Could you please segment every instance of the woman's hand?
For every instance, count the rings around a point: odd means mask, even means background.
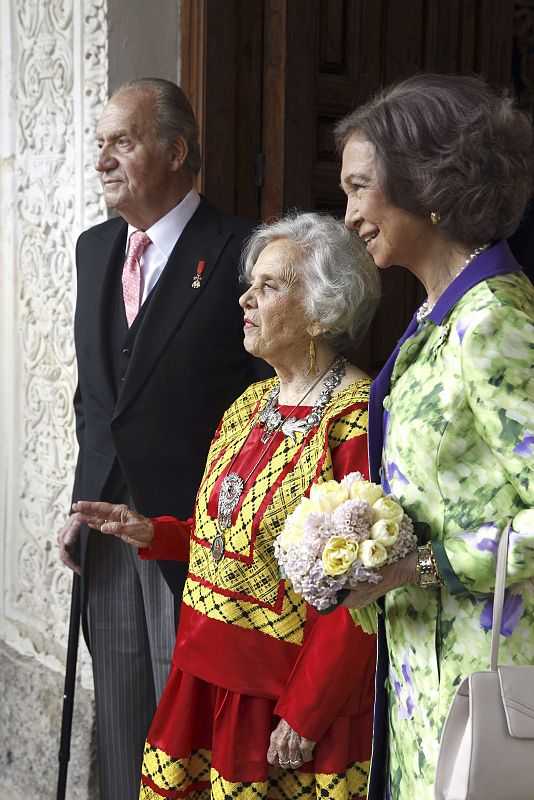
[[[391,590],[410,583],[418,583],[418,574],[416,569],[417,559],[417,553],[413,552],[393,564],[382,567],[378,571],[382,579],[377,583],[361,582],[356,589],[351,590],[343,602],[344,607],[357,609],[362,608],[374,602]]]
[[[285,720],[281,719],[277,726],[271,734],[270,745],[267,754],[267,760],[271,765],[286,768],[296,769],[306,762],[311,760],[313,749],[316,743],[301,736],[289,726]]]
[[[154,537],[154,531],[152,523],[149,519],[132,510],[124,504],[114,504],[102,502],[79,501],[73,504],[76,519],[105,534],[116,536],[125,542],[138,548],[150,548]]]

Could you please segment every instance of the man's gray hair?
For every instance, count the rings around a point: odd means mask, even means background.
[[[153,78],[143,78],[129,81],[121,86],[113,95],[114,97],[123,92],[137,89],[149,91],[154,99],[154,134],[167,146],[178,137],[184,137],[187,143],[188,152],[185,164],[192,176],[198,175],[201,165],[201,159],[199,143],[199,129],[190,103],[183,90],[174,83],[165,79]]]
[[[256,228],[244,249],[242,256],[242,279],[250,284],[252,269],[262,251],[271,243],[278,240],[287,240],[294,243],[301,254],[292,265],[301,279],[304,295],[304,306],[311,324],[317,323],[324,329],[323,340],[336,352],[352,359],[367,330],[377,308],[380,297],[380,281],[377,268],[365,249],[363,242],[341,222],[328,215],[316,212],[300,213],[293,211],[272,224],[263,224]]]

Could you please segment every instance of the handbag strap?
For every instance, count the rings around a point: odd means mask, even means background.
[[[493,611],[490,662],[490,670],[495,671],[498,665],[498,656],[503,607],[504,601],[505,583],[507,568],[508,544],[510,524],[509,522],[501,534],[498,550],[496,569],[496,576]]]

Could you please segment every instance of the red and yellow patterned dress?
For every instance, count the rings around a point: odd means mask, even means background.
[[[315,797],[348,800],[365,797],[371,745],[376,637],[363,634],[344,607],[322,616],[281,580],[272,545],[286,518],[314,482],[322,482],[358,470],[367,475],[366,427],[369,381],[357,381],[337,394],[327,405],[319,426],[291,440],[278,431],[267,447],[261,443],[262,430],[252,423],[274,385],[272,380],[252,385],[227,411],[214,437],[196,502],[195,519],[183,524],[169,517],[155,520],[155,539],[150,551],[141,551],[142,557],[190,560],[171,672],[145,744],[140,798],[190,798],[196,800],[292,800]],[[281,717],[302,736],[317,741],[311,761],[292,771],[269,765],[266,758],[270,736]],[[217,509],[220,486],[229,469],[248,479],[225,536],[225,557],[216,565],[210,549],[217,530]],[[311,410],[306,406],[291,413],[302,418]],[[281,406],[282,416],[292,410]]]

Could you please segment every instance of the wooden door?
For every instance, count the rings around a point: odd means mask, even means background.
[[[513,83],[513,44],[522,41],[524,64],[533,63],[527,34],[534,15],[533,0],[380,0],[182,0],[182,86],[191,98],[202,128],[204,163],[201,181],[203,191],[216,205],[232,214],[268,220],[290,208],[325,210],[342,217],[345,202],[339,187],[339,162],[334,151],[332,129],[336,121],[382,86],[418,71],[481,73],[498,86]],[[359,366],[375,374],[386,359],[424,294],[419,283],[403,269],[393,267],[382,272],[383,294],[381,306],[360,353]],[[532,80],[523,80],[527,102],[532,102]]]

